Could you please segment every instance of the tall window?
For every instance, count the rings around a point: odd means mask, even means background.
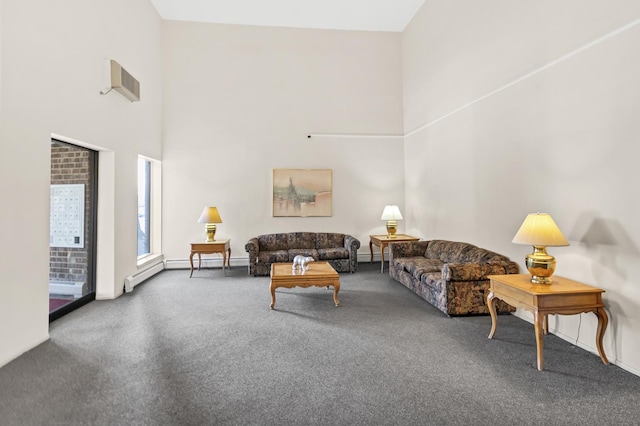
[[[137,213],[138,217],[137,221],[138,225],[138,251],[137,249],[138,258],[151,254],[151,162],[143,157],[138,157],[138,206]]]

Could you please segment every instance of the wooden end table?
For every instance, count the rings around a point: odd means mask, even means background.
[[[225,265],[230,267],[230,256],[231,258],[230,239],[225,240],[221,240],[210,242],[205,242],[191,243],[191,250],[189,258],[191,270],[190,275],[190,279],[194,270],[193,259],[194,254],[198,254],[198,270],[200,270],[201,264],[201,254],[211,254],[220,253],[223,257],[222,268],[226,277],[226,272]]]
[[[377,245],[380,249],[381,263],[381,274],[384,270],[384,250],[390,243],[397,242],[419,241],[419,238],[414,237],[404,234],[396,234],[395,238],[390,238],[385,234],[383,235],[370,235],[370,241],[369,245],[371,254],[371,259],[370,263],[374,262],[373,261],[373,245]]]
[[[537,350],[537,370],[543,370],[543,334],[548,334],[548,314],[554,314],[571,315],[586,312],[592,312],[598,317],[598,324],[596,336],[596,346],[603,363],[609,364],[603,348],[603,338],[608,322],[608,317],[602,301],[602,294],[605,290],[594,287],[565,278],[553,275],[553,284],[537,284],[531,283],[529,274],[508,274],[506,275],[490,275],[490,291],[487,297],[487,302],[492,321],[491,330],[487,338],[491,339],[496,331],[497,319],[495,304],[496,299],[500,299],[513,306],[523,308],[532,312],[534,316],[534,326]]]
[[[311,286],[324,287],[334,286],[334,292],[333,297],[335,306],[339,307],[338,293],[340,289],[339,275],[328,262],[310,262],[307,270],[302,271],[298,269],[292,270],[292,263],[273,263],[271,266],[271,271],[270,275],[271,279],[270,284],[271,301],[270,308],[274,310],[275,302],[275,292],[276,288],[281,287],[287,288],[300,287],[306,288]]]

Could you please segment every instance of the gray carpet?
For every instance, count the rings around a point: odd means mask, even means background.
[[[225,278],[219,269],[195,271],[192,279],[185,270],[164,271],[117,300],[93,302],[51,324],[51,339],[0,369],[0,425],[372,425],[640,425],[640,378],[615,366],[604,366],[599,357],[551,335],[545,337],[545,371],[536,371],[535,342],[532,325],[511,315],[500,315],[495,339],[487,340],[491,322],[489,316],[448,318],[379,270],[379,264],[362,263],[356,274],[341,274],[340,307],[333,307],[332,291],[324,288],[279,289],[275,311],[269,310],[269,277],[246,277],[246,267],[232,267]]]

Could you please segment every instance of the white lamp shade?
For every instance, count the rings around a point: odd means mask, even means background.
[[[205,207],[197,222],[200,223],[222,223],[220,216],[216,207]]]
[[[525,244],[535,246],[569,246],[568,242],[552,218],[548,213],[529,213],[511,242],[518,244]]]
[[[387,205],[384,209],[382,215],[381,220],[402,220],[403,218],[397,205]]]

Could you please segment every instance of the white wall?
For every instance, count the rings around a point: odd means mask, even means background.
[[[111,282],[99,281],[98,297],[109,298],[121,294],[124,277],[136,272],[137,154],[142,154],[155,158],[161,157],[161,138],[162,90],[160,44],[160,19],[148,0],[68,0],[52,2],[47,0],[2,0],[0,22],[1,99],[0,104],[0,180],[2,200],[0,204],[0,228],[3,243],[0,250],[0,366],[48,338],[48,307],[50,142],[52,133],[76,140],[83,144],[104,149],[105,157],[110,158],[109,167],[100,169],[100,179],[111,179],[106,184],[118,196],[100,200],[99,216],[111,218],[111,229],[102,229],[112,241],[110,252],[99,253],[99,264],[107,259]],[[103,96],[98,93],[103,87],[103,62],[106,57],[116,59],[141,82],[142,102],[131,103],[115,92]]]
[[[0,248],[0,366],[47,338],[49,166],[51,134],[61,135],[101,149],[108,166],[100,171],[105,188],[99,209],[111,247],[99,255],[113,281],[101,284],[99,298],[119,296],[124,277],[136,271],[136,155],[164,159],[163,246],[167,259],[186,260],[190,242],[201,240],[204,229],[196,220],[204,205],[217,204],[225,222],[219,226],[218,238],[231,238],[234,259],[245,259],[244,242],[259,233],[298,230],[347,232],[360,238],[366,255],[368,234],[385,232],[379,216],[385,203],[406,206],[399,229],[426,238],[462,239],[523,259],[530,248],[509,243],[525,214],[535,210],[550,211],[573,245],[549,250],[558,258],[558,274],[604,288],[611,321],[604,340],[609,359],[632,371],[640,373],[640,255],[637,218],[640,206],[632,185],[638,181],[638,85],[640,27],[624,27],[640,16],[640,5],[636,0],[544,2],[490,2],[428,0],[404,34],[285,29],[161,22],[148,0],[44,1],[0,0],[0,235],[5,243]],[[271,218],[271,169],[284,167],[329,168],[334,172],[334,215],[329,218]],[[142,84],[142,103],[130,103],[115,92],[101,97],[103,59],[118,59]],[[553,331],[594,352],[595,316],[582,314],[550,321]],[[400,134],[409,133],[403,149],[402,138],[305,137],[310,133]]]
[[[204,225],[195,223],[205,205],[217,205],[223,221],[217,228],[216,239],[231,238],[232,264],[246,265],[245,243],[252,237],[266,233],[294,231],[324,231],[349,233],[362,240],[361,254],[369,254],[368,234],[386,232],[380,217],[385,204],[404,204],[403,138],[331,137],[306,137],[310,133],[351,134],[402,134],[402,107],[401,34],[277,28],[174,22],[164,22],[165,114],[163,160],[163,250],[169,266],[184,266],[189,254],[189,244],[204,239]],[[333,169],[333,216],[317,218],[273,218],[271,202],[271,180],[273,168]]]
[[[462,240],[499,251],[520,262],[532,248],[509,243],[528,212],[549,211],[572,245],[549,250],[558,260],[557,274],[605,289],[605,303],[611,319],[605,335],[605,349],[610,361],[640,375],[640,200],[633,185],[640,180],[639,157],[640,55],[640,3],[632,0],[544,2],[464,1],[428,0],[403,35],[406,201],[407,231],[427,239],[438,238]],[[596,316],[590,313],[573,316],[559,316],[549,322],[553,332],[595,353]],[[517,313],[530,320],[528,312]]]

